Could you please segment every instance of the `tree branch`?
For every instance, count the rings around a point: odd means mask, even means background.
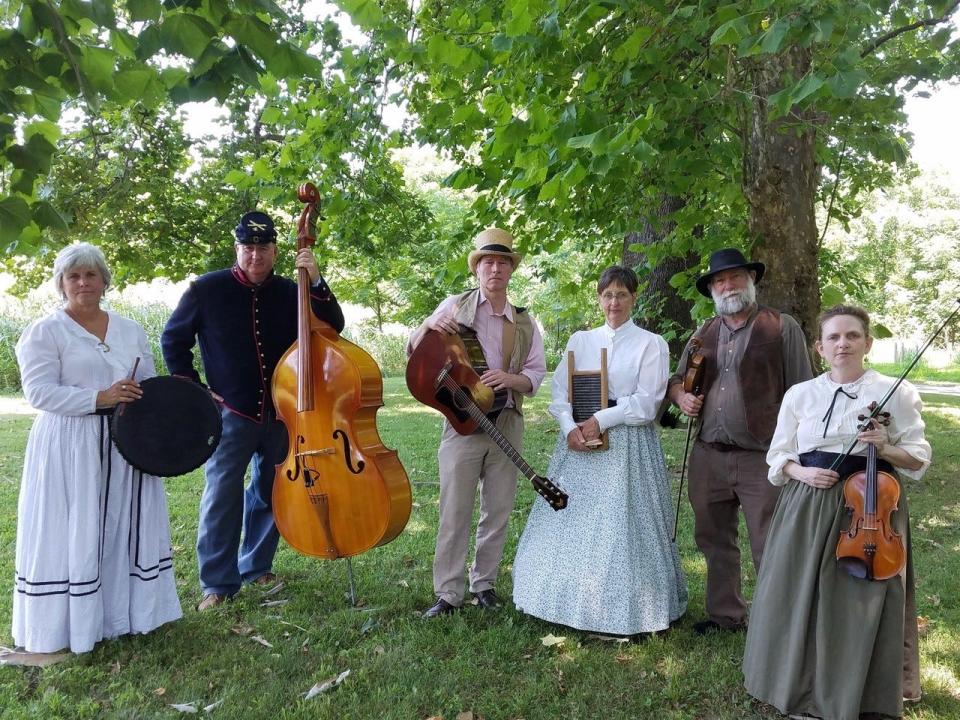
[[[872,41],[861,51],[860,57],[863,58],[872,53],[883,44],[892,39],[902,34],[924,27],[930,27],[947,21],[960,4],[960,0],[954,0],[954,2],[946,9],[941,17],[927,18],[892,30]]]

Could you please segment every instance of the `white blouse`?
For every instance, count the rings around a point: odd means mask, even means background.
[[[617,400],[617,405],[598,411],[595,415],[602,431],[619,424],[640,425],[654,421],[659,406],[665,394],[669,370],[668,346],[662,337],[643,329],[628,321],[615,330],[607,325],[592,330],[575,332],[570,339],[552,380],[552,400],[548,411],[559,423],[564,437],[576,427],[568,397],[567,351],[574,351],[575,370],[600,370],[600,348],[607,348],[608,389],[610,396]]]
[[[106,334],[103,342],[72,319],[64,310],[60,309],[28,325],[17,344],[16,349],[25,399],[37,410],[68,416],[86,415],[95,412],[97,394],[120,379],[129,377],[137,357],[141,357],[136,375],[138,381],[155,374],[155,365],[145,332],[135,321],[110,312]]]
[[[841,453],[857,433],[858,416],[873,401],[879,402],[896,380],[868,369],[856,382],[841,385],[831,380],[828,372],[808,381],[793,386],[786,392],[780,410],[776,429],[766,459],[769,467],[768,478],[773,485],[785,485],[789,478],[782,471],[788,461],[799,462],[799,454],[816,450]],[[931,459],[931,447],[924,437],[924,423],[921,417],[922,402],[915,387],[904,380],[884,408],[890,415],[890,424],[887,428],[890,442],[924,464],[920,469],[914,471],[898,467],[898,473],[917,480],[925,473]],[[866,443],[858,443],[851,454],[866,456]],[[832,413],[826,416],[833,401]]]

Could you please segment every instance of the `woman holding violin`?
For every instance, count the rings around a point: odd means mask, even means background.
[[[743,664],[746,688],[751,695],[795,717],[814,717],[835,720],[902,716],[903,700],[919,700],[917,628],[906,494],[900,493],[899,476],[920,479],[931,461],[931,447],[925,439],[919,393],[905,381],[887,398],[896,381],[864,367],[864,358],[872,344],[867,312],[855,306],[838,305],[820,314],[817,350],[830,367],[826,373],[791,388],[785,395],[767,459],[770,483],[784,486],[772,520],[753,603]],[[867,533],[874,523],[884,529],[868,542],[861,542],[862,558],[845,557],[838,547],[840,539]],[[883,573],[872,571],[888,545],[902,554],[902,567]],[[868,420],[871,404],[887,400],[888,426],[880,416]],[[838,464],[846,447],[854,450]],[[856,493],[866,487],[866,499]],[[869,488],[882,487],[879,496]]]

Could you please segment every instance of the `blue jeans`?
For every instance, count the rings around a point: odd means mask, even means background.
[[[205,467],[205,485],[201,500],[197,548],[200,581],[204,594],[216,593],[230,596],[236,593],[244,582],[250,582],[270,571],[279,539],[272,512],[272,492],[276,464],[283,462],[287,449],[287,430],[271,410],[261,424],[223,408],[222,412],[223,430],[220,443]],[[244,492],[243,485],[247,467],[252,464],[251,481]]]

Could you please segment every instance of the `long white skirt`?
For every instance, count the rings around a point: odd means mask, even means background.
[[[109,418],[100,416],[65,416],[41,412],[34,422],[27,445],[19,500],[12,630],[15,643],[31,652],[52,652],[67,648],[76,653],[90,651],[98,640],[130,633],[145,633],[182,616],[175,585],[166,499],[162,480],[134,469],[121,457],[109,438]]]
[[[554,511],[538,496],[519,543],[513,569],[515,606],[526,614],[581,630],[626,635],[663,630],[686,612],[687,590],[676,545],[670,541],[673,519],[670,487],[659,439],[652,426],[617,426],[609,430],[610,450],[595,452],[569,451],[565,437],[559,438],[547,473],[570,495],[567,509]]]

